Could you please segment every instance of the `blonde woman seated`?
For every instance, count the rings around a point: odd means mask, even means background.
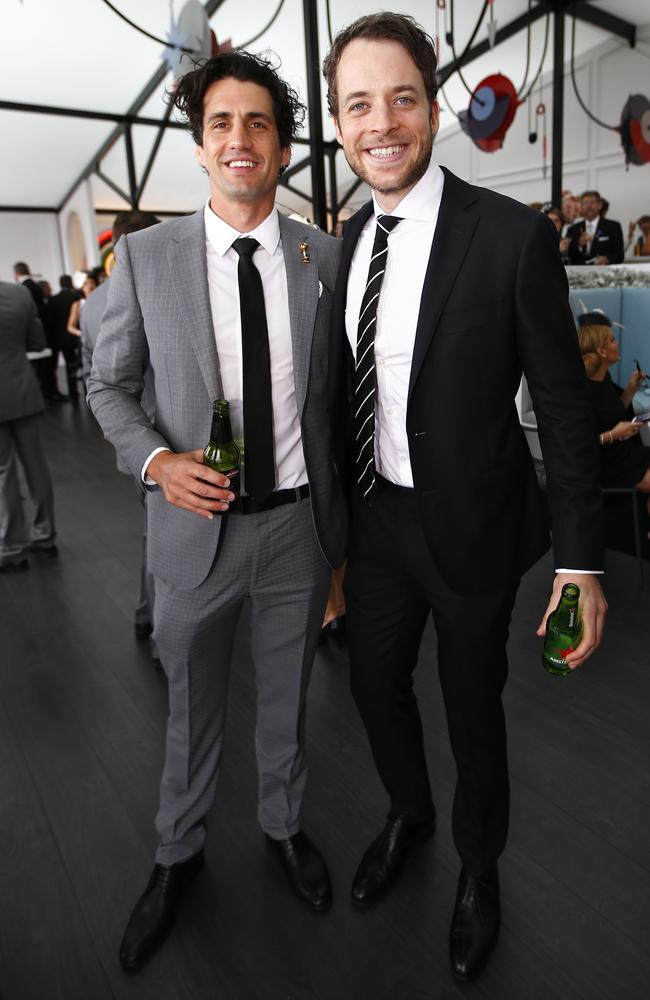
[[[619,345],[612,331],[610,319],[601,310],[593,310],[578,317],[578,339],[588,380],[591,403],[599,436],[601,467],[601,483],[603,487],[636,487],[639,491],[650,494],[650,448],[643,445],[638,437],[642,424],[632,422],[633,413],[631,402],[642,381],[648,376],[635,370],[624,390],[614,383],[609,373],[609,367],[619,361]],[[650,516],[650,495],[647,506]]]

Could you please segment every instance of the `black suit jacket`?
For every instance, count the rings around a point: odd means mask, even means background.
[[[478,592],[519,577],[550,545],[546,509],[513,399],[524,370],[535,405],[546,468],[556,568],[602,569],[603,565],[598,457],[585,377],[554,227],[544,215],[486,189],[470,186],[445,169],[444,191],[423,289],[413,355],[406,421],[412,470],[422,524],[431,553],[449,585],[460,592]],[[345,332],[345,304],[350,263],[361,230],[373,208],[368,203],[347,223],[334,305],[330,389],[336,441],[345,439],[345,384],[349,382],[351,354]],[[341,467],[349,467],[348,452],[336,456]]]
[[[610,264],[622,263],[624,256],[624,244],[621,226],[617,221],[601,217],[589,250],[578,245],[579,236],[585,231],[585,223],[584,219],[568,228],[566,235],[572,240],[569,249],[569,260],[572,265],[580,265],[597,256],[606,256]]]

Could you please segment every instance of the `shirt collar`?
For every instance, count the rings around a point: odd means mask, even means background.
[[[436,220],[439,211],[444,182],[444,174],[439,165],[432,158],[424,175],[399,203],[390,214],[397,217],[423,222],[431,222]],[[387,213],[378,205],[374,191],[372,193],[375,217]]]
[[[218,255],[224,256],[232,246],[233,242],[241,236],[249,236],[256,239],[263,248],[272,256],[275,252],[280,240],[280,229],[277,208],[273,210],[253,231],[242,233],[235,229],[213,212],[208,201],[205,206],[204,213],[206,236],[208,242]]]

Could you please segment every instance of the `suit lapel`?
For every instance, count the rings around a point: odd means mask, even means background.
[[[315,243],[310,242],[308,230],[279,213],[280,229],[287,283],[295,389],[298,414],[301,419],[308,386],[312,341],[319,296],[318,257]],[[306,254],[308,261],[304,262],[300,246],[303,242],[307,244]]]
[[[409,384],[409,400],[432,340],[441,314],[471,242],[479,217],[475,203],[479,194],[470,186],[445,169],[445,179],[439,215],[422,291]]]
[[[211,401],[220,398],[222,393],[218,359],[209,296],[207,271],[206,243],[203,210],[188,218],[185,231],[168,249],[171,280],[182,314],[187,322],[184,330],[177,331],[179,336],[187,335],[193,344],[199,368]]]

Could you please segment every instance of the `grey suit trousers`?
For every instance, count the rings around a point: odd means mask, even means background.
[[[328,592],[330,570],[319,548],[312,520],[311,501],[307,499],[266,512],[245,516],[228,513],[214,564],[205,581],[195,589],[183,590],[157,577],[154,613],[154,636],[169,683],[169,716],[167,725],[166,752],[156,826],[160,839],[155,860],[166,865],[184,861],[202,849],[205,838],[205,817],[214,802],[224,736],[227,691],[231,654],[237,621],[245,599],[251,600],[251,650],[257,686],[256,752],[259,778],[258,819],[263,830],[277,840],[292,836],[300,829],[300,808],[306,777],[304,734],[306,692]]]
[[[0,423],[0,566],[19,561],[30,546],[47,546],[53,544],[55,535],[53,491],[45,454],[41,444],[40,431],[41,413],[31,415]],[[25,514],[21,497],[18,462],[22,467],[32,509],[30,524],[26,523]]]

